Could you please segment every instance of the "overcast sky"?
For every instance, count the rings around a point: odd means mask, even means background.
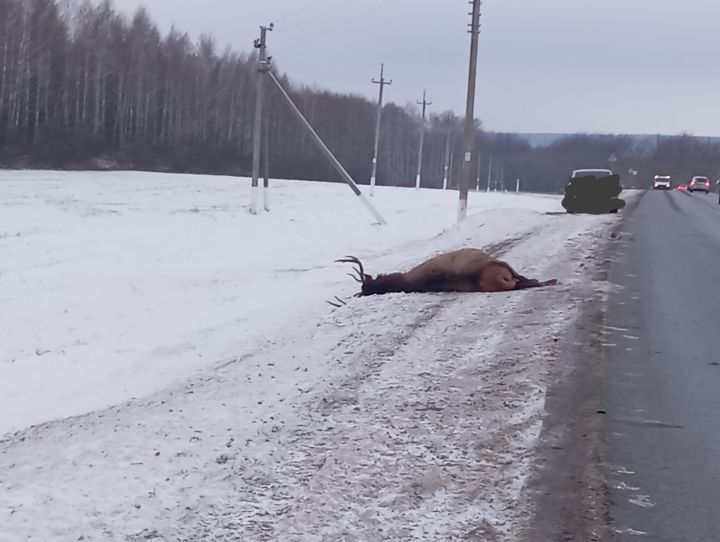
[[[484,0],[479,53],[479,71],[476,115],[488,130],[522,132],[692,133],[698,135],[720,135],[720,65],[717,59],[720,0]],[[214,36],[220,49],[229,46],[238,51],[250,51],[259,25],[274,22],[276,30],[269,35],[269,50],[280,69],[296,82],[313,84],[334,91],[359,93],[376,100],[377,86],[370,83],[383,61],[394,85],[386,87],[387,99],[401,105],[419,100],[427,87],[432,112],[451,109],[464,115],[469,51],[469,4],[462,0],[115,0],[116,6],[130,13],[142,4],[165,33],[172,24],[194,36],[206,33]]]

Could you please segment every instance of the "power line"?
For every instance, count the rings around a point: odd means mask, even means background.
[[[296,5],[294,9],[284,12],[278,17],[273,18],[276,24],[283,24],[296,16],[300,14],[306,14],[310,9],[323,2],[325,2],[328,0],[310,0],[300,5]]]
[[[343,27],[364,17],[387,7],[392,4],[396,3],[401,0],[386,0],[380,5],[371,7],[338,22],[329,22],[317,32],[312,34],[307,37],[295,42],[291,42],[278,50],[276,50],[276,54],[286,52],[291,49],[295,49],[298,47],[316,39],[326,36],[332,32],[342,29]],[[344,6],[357,3],[356,0],[342,4]]]
[[[333,14],[335,12],[343,11],[346,7],[356,3],[355,0],[345,0],[344,2],[335,4],[324,9],[318,13],[306,13],[297,20],[291,21],[287,25],[287,29],[284,33],[292,38],[295,35],[301,35],[306,28],[305,23],[324,19],[327,20],[329,15]]]

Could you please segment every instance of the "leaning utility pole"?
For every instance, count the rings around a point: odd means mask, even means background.
[[[419,148],[418,157],[418,164],[416,180],[416,189],[420,189],[422,166],[423,154],[424,140],[425,130],[426,108],[427,106],[433,103],[426,100],[426,90],[424,90],[422,102],[416,102],[420,105],[422,105],[422,115],[421,128]]]
[[[372,165],[372,170],[370,182],[370,196],[374,196],[374,188],[376,183],[377,163],[382,112],[383,106],[383,100],[384,86],[392,84],[392,80],[388,81],[384,79],[384,64],[381,64],[380,80],[378,81],[373,78],[371,83],[379,85],[379,94],[377,114],[374,147],[374,151]]]
[[[253,157],[252,174],[251,201],[250,212],[253,214],[260,214],[259,203],[259,183],[261,160],[262,136],[263,107],[264,93],[264,80],[265,74],[270,70],[266,52],[266,35],[267,31],[272,31],[274,25],[271,23],[268,27],[260,26],[261,33],[260,38],[254,41],[254,46],[258,51],[258,57],[256,67],[256,81],[257,85],[255,111],[253,134]]]
[[[478,46],[478,38],[480,30],[480,10],[481,0],[472,0],[471,25],[470,23],[471,45],[468,84],[463,146],[464,152],[459,185],[459,197],[458,218],[459,222],[466,218],[467,212],[468,189],[470,184],[472,152],[475,127],[474,120],[474,108],[476,85]]]
[[[268,71],[268,76],[290,108],[292,112],[304,127],[323,153],[329,160],[341,177],[350,187],[355,194],[373,215],[377,221],[377,223],[382,225],[387,224],[385,220],[374,207],[370,201],[365,196],[350,175],[340,163],[317,133],[285,90],[272,71]]]

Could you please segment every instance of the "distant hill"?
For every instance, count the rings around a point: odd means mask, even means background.
[[[559,139],[576,134],[566,133],[516,133],[515,135],[528,140],[532,147],[547,147]],[[654,145],[658,134],[613,134],[631,137],[637,144],[643,144]],[[706,136],[692,136],[692,134],[687,134],[702,141],[709,142],[720,142],[720,137]],[[662,133],[660,137],[672,137]],[[597,134],[588,134],[592,136]]]
[[[523,138],[528,140],[531,146],[536,147],[544,147],[548,146],[557,140],[571,134],[553,133],[519,133],[514,135],[516,135]]]

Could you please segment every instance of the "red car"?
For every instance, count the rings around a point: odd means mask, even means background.
[[[688,185],[684,184],[680,185],[678,185],[676,189],[679,191],[687,191],[688,189]]]
[[[706,194],[710,192],[711,184],[708,178],[703,176],[694,176],[691,180],[688,187],[688,192],[700,191],[704,191]]]

